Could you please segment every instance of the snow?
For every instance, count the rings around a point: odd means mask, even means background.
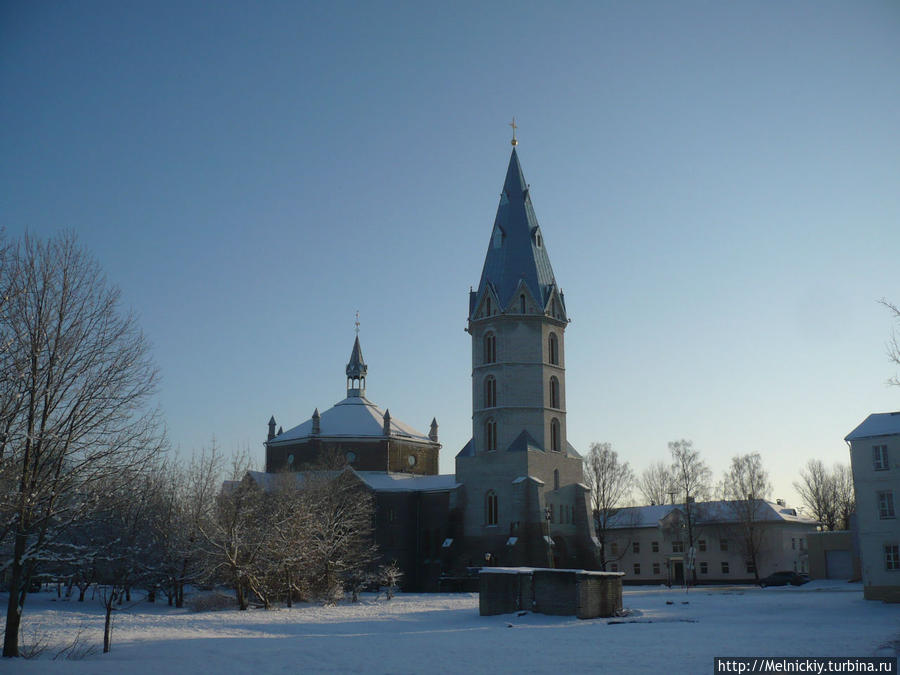
[[[25,644],[35,632],[48,635],[52,644],[41,659],[3,661],[4,673],[221,673],[354,672],[377,673],[466,672],[474,673],[527,672],[693,673],[712,672],[713,656],[896,656],[900,643],[900,606],[864,601],[860,584],[816,581],[797,588],[701,587],[689,591],[659,587],[625,587],[624,606],[632,612],[622,619],[583,620],[534,614],[479,617],[477,594],[400,594],[390,601],[367,594],[360,603],[326,607],[305,604],[288,609],[196,613],[143,603],[115,615],[112,651],[79,661],[51,661],[52,653],[81,628],[85,639],[99,646],[102,639],[103,614],[99,602],[55,602],[55,592],[30,596],[23,621]]]
[[[320,415],[320,432],[317,437],[351,438],[358,437],[383,437],[384,410],[362,396],[349,396]],[[312,420],[308,419],[301,424],[282,433],[268,444],[274,446],[306,438],[312,435]],[[390,423],[392,436],[407,438],[423,442],[430,442],[428,436],[418,431],[409,425],[392,417]]]
[[[877,413],[871,414],[857,427],[845,437],[845,441],[850,441],[865,438],[900,434],[900,412],[890,412],[886,413]]]

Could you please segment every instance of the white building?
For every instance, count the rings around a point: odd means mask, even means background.
[[[844,439],[849,443],[856,499],[856,509],[865,598],[900,602],[900,522],[897,518],[897,499],[900,495],[900,412],[871,414]]]
[[[612,517],[606,539],[607,570],[625,572],[625,583],[662,583],[681,584],[686,576],[691,578],[688,568],[689,556],[683,504],[670,504],[622,508]],[[695,542],[694,561],[698,583],[751,582],[756,578],[731,501],[714,501],[693,503]],[[760,532],[757,557],[759,579],[777,571],[808,572],[807,538],[817,530],[817,522],[798,514],[796,510],[778,502],[760,502],[755,524]]]

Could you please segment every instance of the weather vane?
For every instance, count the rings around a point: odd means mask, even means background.
[[[359,312],[357,309],[355,316],[355,332],[358,337],[360,324],[359,319]]]
[[[512,146],[517,146],[518,142],[516,138],[516,133],[517,125],[514,116],[512,122],[508,125],[512,127],[513,132],[513,136],[511,142]]]

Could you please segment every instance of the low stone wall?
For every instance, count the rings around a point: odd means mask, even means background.
[[[480,572],[479,603],[481,615],[493,615],[525,610],[552,615],[576,616],[582,619],[613,616],[622,606],[622,573],[523,568],[484,568]]]

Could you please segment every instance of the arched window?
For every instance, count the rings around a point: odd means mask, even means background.
[[[550,408],[560,409],[559,384],[558,380],[555,376],[550,378],[549,384],[550,400]]]
[[[494,363],[496,360],[496,337],[494,333],[490,332],[485,334],[483,342],[483,348],[484,354],[483,363]]]
[[[550,430],[550,442],[552,451],[559,452],[561,448],[560,424],[557,418],[553,418],[551,421]]]
[[[556,469],[554,471],[554,490],[558,490],[560,486],[560,482],[559,471],[560,470]]]
[[[526,299],[524,294],[520,294],[520,312],[523,314],[527,313],[526,312]]]
[[[498,499],[496,493],[492,490],[487,492],[485,499],[485,525],[496,525],[498,521]]]
[[[489,408],[496,407],[497,403],[496,384],[496,379],[492,376],[488,376],[484,382],[484,407]]]
[[[485,311],[485,315],[490,315],[491,313],[491,300],[489,295],[485,299],[485,305],[484,303]]]
[[[550,364],[559,365],[558,339],[555,333],[550,333],[548,339],[548,356]]]
[[[485,446],[487,451],[495,451],[497,448],[497,423],[492,417],[485,422]]]

